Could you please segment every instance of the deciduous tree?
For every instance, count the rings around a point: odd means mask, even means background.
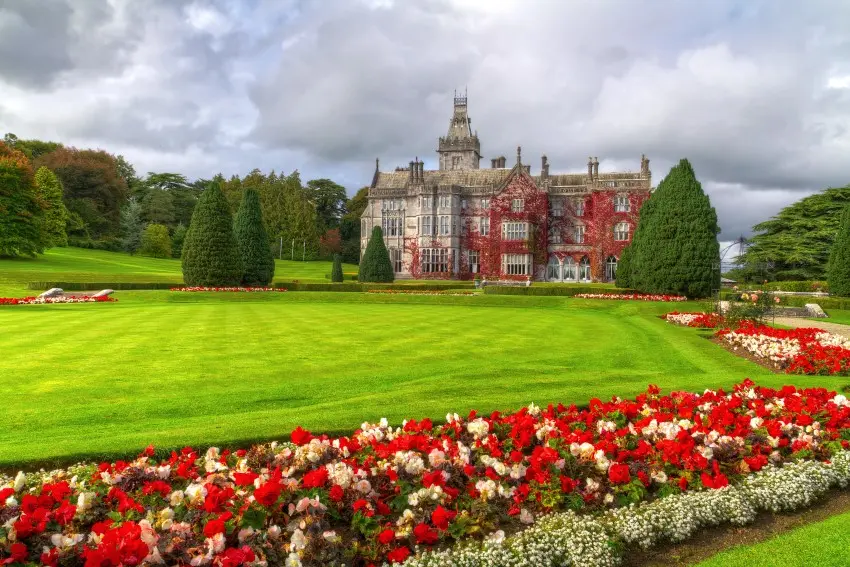
[[[147,225],[142,233],[141,244],[139,250],[140,255],[158,258],[170,258],[172,255],[171,240],[166,226],[159,224],[151,223]]]
[[[41,219],[40,226],[44,248],[67,246],[68,242],[67,238],[66,227],[69,219],[69,215],[63,201],[63,193],[61,185],[56,175],[45,167],[40,167],[35,175],[35,185],[37,196],[45,207],[44,214]]]
[[[43,251],[43,241],[40,230],[40,221],[46,205],[38,198],[34,186],[32,168],[26,155],[0,142],[0,256],[34,256]]]

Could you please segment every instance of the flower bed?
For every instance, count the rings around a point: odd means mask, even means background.
[[[661,317],[669,322],[674,324],[696,328],[702,328],[711,329],[716,328],[723,323],[723,317],[716,313],[692,312],[688,313],[672,312]]]
[[[598,294],[590,293],[578,294],[573,297],[588,299],[621,300],[646,301],[671,302],[680,302],[687,301],[687,298],[683,296],[665,295],[641,294],[608,294],[602,293]]]
[[[170,291],[195,292],[283,292],[288,291],[284,288],[264,287],[215,287],[194,286],[190,287],[178,287],[170,288]]]
[[[116,302],[117,299],[107,296],[59,296],[55,297],[34,297],[12,298],[0,298],[0,305],[23,305],[46,304],[84,303],[97,303]]]
[[[740,348],[757,358],[788,373],[824,375],[850,375],[850,339],[815,328],[778,329],[766,326],[759,326],[749,323],[744,323],[736,329],[721,329],[715,335],[736,350]]]
[[[372,289],[365,292],[372,294],[401,295],[430,295],[453,296],[470,296],[479,295],[479,292],[468,290],[410,290],[388,289]]]
[[[157,461],[151,447],[133,461],[74,466],[64,471],[0,480],[0,522],[0,559],[41,561],[44,565],[135,565],[144,560],[172,565],[296,565],[371,564],[406,561],[417,551],[487,538],[486,549],[505,550],[506,565],[546,565],[532,558],[559,548],[563,540],[574,546],[568,557],[580,552],[574,544],[587,540],[583,553],[610,553],[592,543],[610,537],[593,526],[607,516],[625,542],[681,535],[701,525],[699,513],[682,526],[674,523],[693,512],[662,497],[682,494],[704,504],[700,510],[715,517],[748,517],[755,504],[736,513],[731,504],[717,509],[713,488],[732,495],[756,485],[761,507],[783,505],[767,481],[760,484],[750,473],[764,469],[778,474],[841,459],[850,442],[850,401],[825,389],[761,388],[746,380],[730,393],[708,390],[699,394],[679,392],[664,396],[654,386],[634,400],[591,401],[587,408],[531,405],[515,413],[466,416],[447,415],[445,424],[435,425],[429,420],[406,421],[401,428],[365,423],[352,436],[331,439],[297,428],[288,443],[263,445],[233,452],[210,449],[203,454],[188,448]],[[543,518],[534,528],[505,539],[503,531],[514,532]],[[427,553],[411,565],[438,565]],[[512,550],[529,555],[523,562],[510,562]],[[603,515],[575,516],[566,510],[598,511]],[[670,521],[656,524],[654,515],[664,512]],[[635,510],[630,504],[650,503]]]

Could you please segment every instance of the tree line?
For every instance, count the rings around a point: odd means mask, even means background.
[[[236,213],[243,194],[249,188],[257,191],[268,233],[268,245],[276,257],[303,259],[329,258],[338,253],[347,262],[358,263],[360,248],[360,216],[366,206],[368,188],[364,187],[349,199],[343,187],[328,179],[309,180],[304,185],[297,170],[287,174],[254,170],[244,177],[216,175],[209,179],[189,179],[183,174],[171,172],[151,172],[141,177],[124,157],[101,150],[79,149],[48,141],[21,139],[8,132],[3,140],[0,186],[0,256],[32,256],[54,246],[74,246],[142,254],[157,257],[180,257],[192,215],[200,196],[212,182],[218,183],[232,213]]]

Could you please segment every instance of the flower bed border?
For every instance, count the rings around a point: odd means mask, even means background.
[[[688,301],[688,297],[663,294],[623,294],[593,293],[581,293],[573,297],[584,299],[611,300],[636,301],[669,302],[681,302]]]
[[[287,288],[267,287],[244,287],[240,286],[230,287],[189,286],[185,287],[173,287],[168,291],[177,292],[286,292]]]
[[[84,295],[80,296],[37,297],[33,296],[20,298],[0,298],[0,306],[5,305],[32,305],[55,304],[100,303],[112,303],[117,302],[117,299],[107,296],[96,297],[94,296]]]

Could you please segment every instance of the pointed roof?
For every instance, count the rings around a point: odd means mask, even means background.
[[[455,90],[454,99],[454,110],[446,138],[448,140],[456,140],[474,138],[467,109],[467,97],[465,92],[461,98]]]

